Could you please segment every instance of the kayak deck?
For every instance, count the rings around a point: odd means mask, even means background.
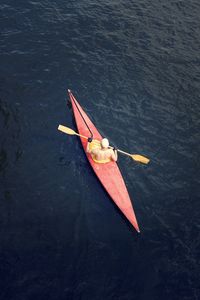
[[[140,232],[136,217],[133,208],[127,189],[120,171],[116,162],[113,161],[103,164],[96,163],[92,158],[90,154],[86,152],[87,143],[87,139],[80,137],[82,145],[90,164],[98,178],[107,192],[120,210],[138,232]],[[100,140],[103,138],[95,126],[81,107],[77,100],[75,98],[70,90],[68,90],[70,99],[71,101],[75,119],[77,127],[79,134],[88,137],[92,136],[88,128],[89,127],[93,135],[93,139]]]

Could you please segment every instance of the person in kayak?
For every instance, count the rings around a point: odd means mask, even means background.
[[[118,158],[117,151],[115,148],[109,148],[109,143],[108,139],[104,138],[102,139],[100,143],[100,147],[94,147],[92,150],[91,144],[93,140],[92,138],[88,138],[87,149],[86,148],[87,153],[90,153],[95,161],[100,162],[108,162],[112,160],[116,162]]]

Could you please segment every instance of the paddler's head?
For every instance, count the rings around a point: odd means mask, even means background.
[[[103,138],[101,141],[101,145],[103,149],[110,147],[109,146],[109,142],[107,138]]]

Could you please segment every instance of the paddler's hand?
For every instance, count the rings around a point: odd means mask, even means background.
[[[114,152],[118,150],[117,149],[116,147],[113,147],[113,150]]]
[[[89,137],[88,140],[89,143],[91,143],[93,139],[92,137]]]

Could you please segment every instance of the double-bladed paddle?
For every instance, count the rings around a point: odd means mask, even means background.
[[[131,154],[126,152],[119,149],[116,149],[117,151],[130,157],[135,161],[140,162],[146,164],[148,164],[150,160],[147,158],[141,155],[135,154]],[[85,139],[88,139],[88,137],[84,136],[80,134],[79,134],[70,128],[62,125],[59,125],[58,127],[58,131],[59,130],[67,134],[72,135],[76,135],[81,137]],[[109,147],[112,148],[114,147]]]

